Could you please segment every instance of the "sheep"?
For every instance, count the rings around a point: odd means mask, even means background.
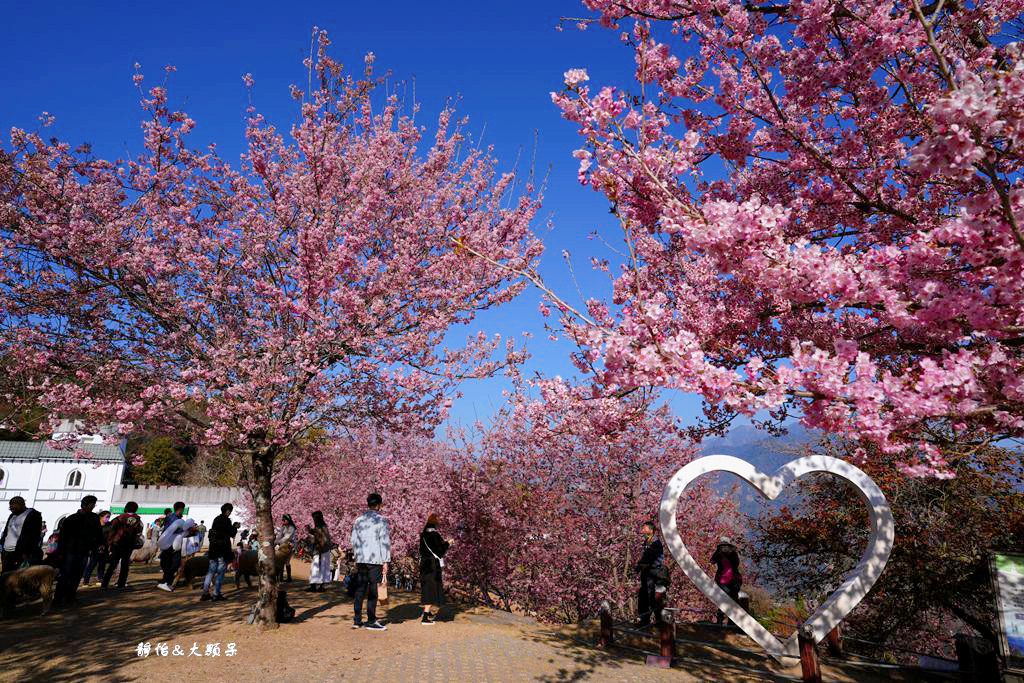
[[[22,597],[32,597],[38,594],[42,599],[42,616],[47,613],[52,603],[57,572],[56,568],[46,565],[34,565],[5,573],[0,575],[0,617],[2,619],[5,607],[13,607],[17,598]]]
[[[143,547],[132,551],[131,558],[131,562],[150,563],[158,553],[158,545],[156,539],[149,539]]]
[[[130,560],[132,562],[150,563],[157,555],[159,550],[158,545],[159,533],[151,527],[146,530],[144,545],[140,548],[133,550]]]
[[[208,557],[196,555],[187,559],[184,563],[183,574],[184,580],[186,585],[192,588],[196,578],[203,578],[208,573],[210,562]]]
[[[258,554],[256,550],[250,550],[239,554],[238,559],[238,566],[235,576],[235,585],[237,589],[240,585],[240,580],[243,575],[245,577],[248,587],[252,587],[251,577],[258,575],[260,570],[258,558]],[[291,553],[282,548],[275,552],[275,557],[278,568],[282,566],[290,559]]]

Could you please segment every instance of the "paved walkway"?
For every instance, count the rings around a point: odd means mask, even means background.
[[[498,683],[508,681],[546,681],[643,682],[672,681],[677,683],[694,679],[679,670],[663,670],[645,667],[641,662],[606,657],[599,652],[578,648],[567,648],[539,634],[533,636],[499,628],[488,628],[486,633],[403,649],[400,656],[392,656],[385,652],[353,662],[329,680],[421,681],[425,683],[457,681]],[[431,628],[446,628],[443,623]],[[389,647],[381,641],[382,649]]]
[[[738,638],[728,650],[702,645],[680,645],[678,665],[670,670],[645,667],[643,657],[624,649],[609,653],[592,646],[593,634],[541,624],[532,619],[480,607],[457,605],[447,609],[440,624],[421,626],[417,595],[398,593],[380,615],[389,621],[388,631],[378,633],[352,629],[352,601],[335,585],[324,593],[304,593],[302,581],[289,586],[289,600],[298,612],[295,622],[265,633],[244,623],[256,590],[227,588],[225,603],[199,602],[199,591],[181,588],[170,594],[155,588],[159,571],[153,566],[133,568],[133,593],[102,592],[94,588],[80,590],[79,605],[39,616],[39,604],[20,605],[0,623],[0,681],[46,680],[50,683],[82,683],[86,681],[167,681],[307,683],[311,681],[520,682],[550,683],[576,681],[610,682],[799,681],[799,666],[782,668]],[[824,680],[849,682],[921,680],[887,671],[871,672],[847,666],[826,670]],[[140,657],[137,647],[142,641],[201,652],[215,643],[226,649],[220,656],[160,656],[156,652]],[[225,654],[229,643],[234,656]]]

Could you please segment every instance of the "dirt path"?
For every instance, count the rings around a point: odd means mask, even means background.
[[[80,589],[78,607],[38,616],[39,603],[21,605],[0,624],[0,681],[269,681],[470,681],[770,681],[799,680],[799,667],[779,668],[763,656],[752,653],[730,653],[705,647],[681,647],[682,665],[670,671],[645,667],[640,657],[623,651],[611,655],[587,645],[574,629],[552,629],[529,619],[487,609],[461,606],[446,609],[439,624],[422,627],[415,594],[397,594],[380,613],[388,618],[389,630],[378,633],[351,629],[352,602],[337,586],[321,594],[303,593],[308,566],[294,561],[296,582],[290,583],[289,600],[297,612],[296,621],[264,634],[243,623],[256,589],[225,587],[226,603],[199,602],[200,591],[178,588],[173,594],[154,589],[158,575],[155,566],[134,568],[128,585],[136,590],[124,593],[104,592],[95,587]],[[827,681],[900,680],[896,676],[868,677],[863,670],[829,670]],[[139,656],[139,644],[149,643],[149,656]],[[160,643],[167,645],[168,656],[157,655]],[[183,655],[172,654],[177,646]]]

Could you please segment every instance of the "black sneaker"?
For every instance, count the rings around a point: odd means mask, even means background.
[[[208,593],[203,593],[200,598],[200,601],[209,601],[213,599],[211,595]]]
[[[370,623],[365,626],[366,629],[372,631],[383,631],[387,630],[387,626],[383,625],[379,621],[375,621]]]
[[[359,621],[354,621],[352,625],[353,630],[354,629],[359,629],[364,627],[364,626],[363,622]]]
[[[212,599],[214,601],[225,601],[228,599],[222,595],[218,594],[219,595],[215,595]]]
[[[421,625],[432,625],[435,623],[435,619],[428,614],[424,613],[421,620]]]

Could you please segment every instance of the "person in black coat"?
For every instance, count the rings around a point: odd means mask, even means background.
[[[113,520],[107,542],[111,558],[106,570],[101,579],[101,584],[104,589],[108,587],[116,567],[120,567],[117,583],[117,588],[124,591],[127,587],[127,580],[131,563],[131,556],[135,549],[137,541],[143,541],[144,528],[141,518],[137,515],[138,505],[135,501],[128,501],[124,507],[124,512]]]
[[[200,601],[214,600],[219,601],[225,600],[221,592],[222,583],[228,565],[234,558],[234,552],[232,548],[232,540],[238,532],[238,525],[231,522],[230,516],[233,511],[233,504],[225,503],[221,508],[221,514],[214,519],[208,533],[209,547],[207,555],[209,559],[209,569],[204,581],[203,591]],[[215,592],[212,598],[210,592],[211,585],[213,585]]]
[[[87,495],[82,500],[80,510],[63,520],[59,531],[57,553],[60,558],[60,575],[55,602],[73,604],[76,600],[77,588],[83,576],[86,560],[90,552],[95,551],[103,542],[102,528],[99,517],[93,510],[98,500],[94,495]]]
[[[15,495],[9,502],[10,515],[0,536],[0,548],[3,554],[0,560],[1,572],[17,570],[23,563],[36,564],[40,563],[42,558],[40,543],[43,525],[41,514],[35,509],[26,507],[24,498]]]
[[[439,521],[436,514],[430,514],[419,539],[421,591],[421,595],[424,611],[421,623],[425,625],[435,624],[436,612],[432,612],[436,606],[437,612],[443,604],[443,588],[442,581],[443,557],[449,548],[451,543],[444,540],[437,528]]]
[[[637,564],[636,569],[639,574],[638,607],[639,618],[636,625],[641,628],[649,626],[652,620],[654,605],[655,582],[652,570],[662,566],[664,552],[661,541],[656,537],[654,524],[650,522],[645,522],[642,527],[643,545],[641,556]]]

